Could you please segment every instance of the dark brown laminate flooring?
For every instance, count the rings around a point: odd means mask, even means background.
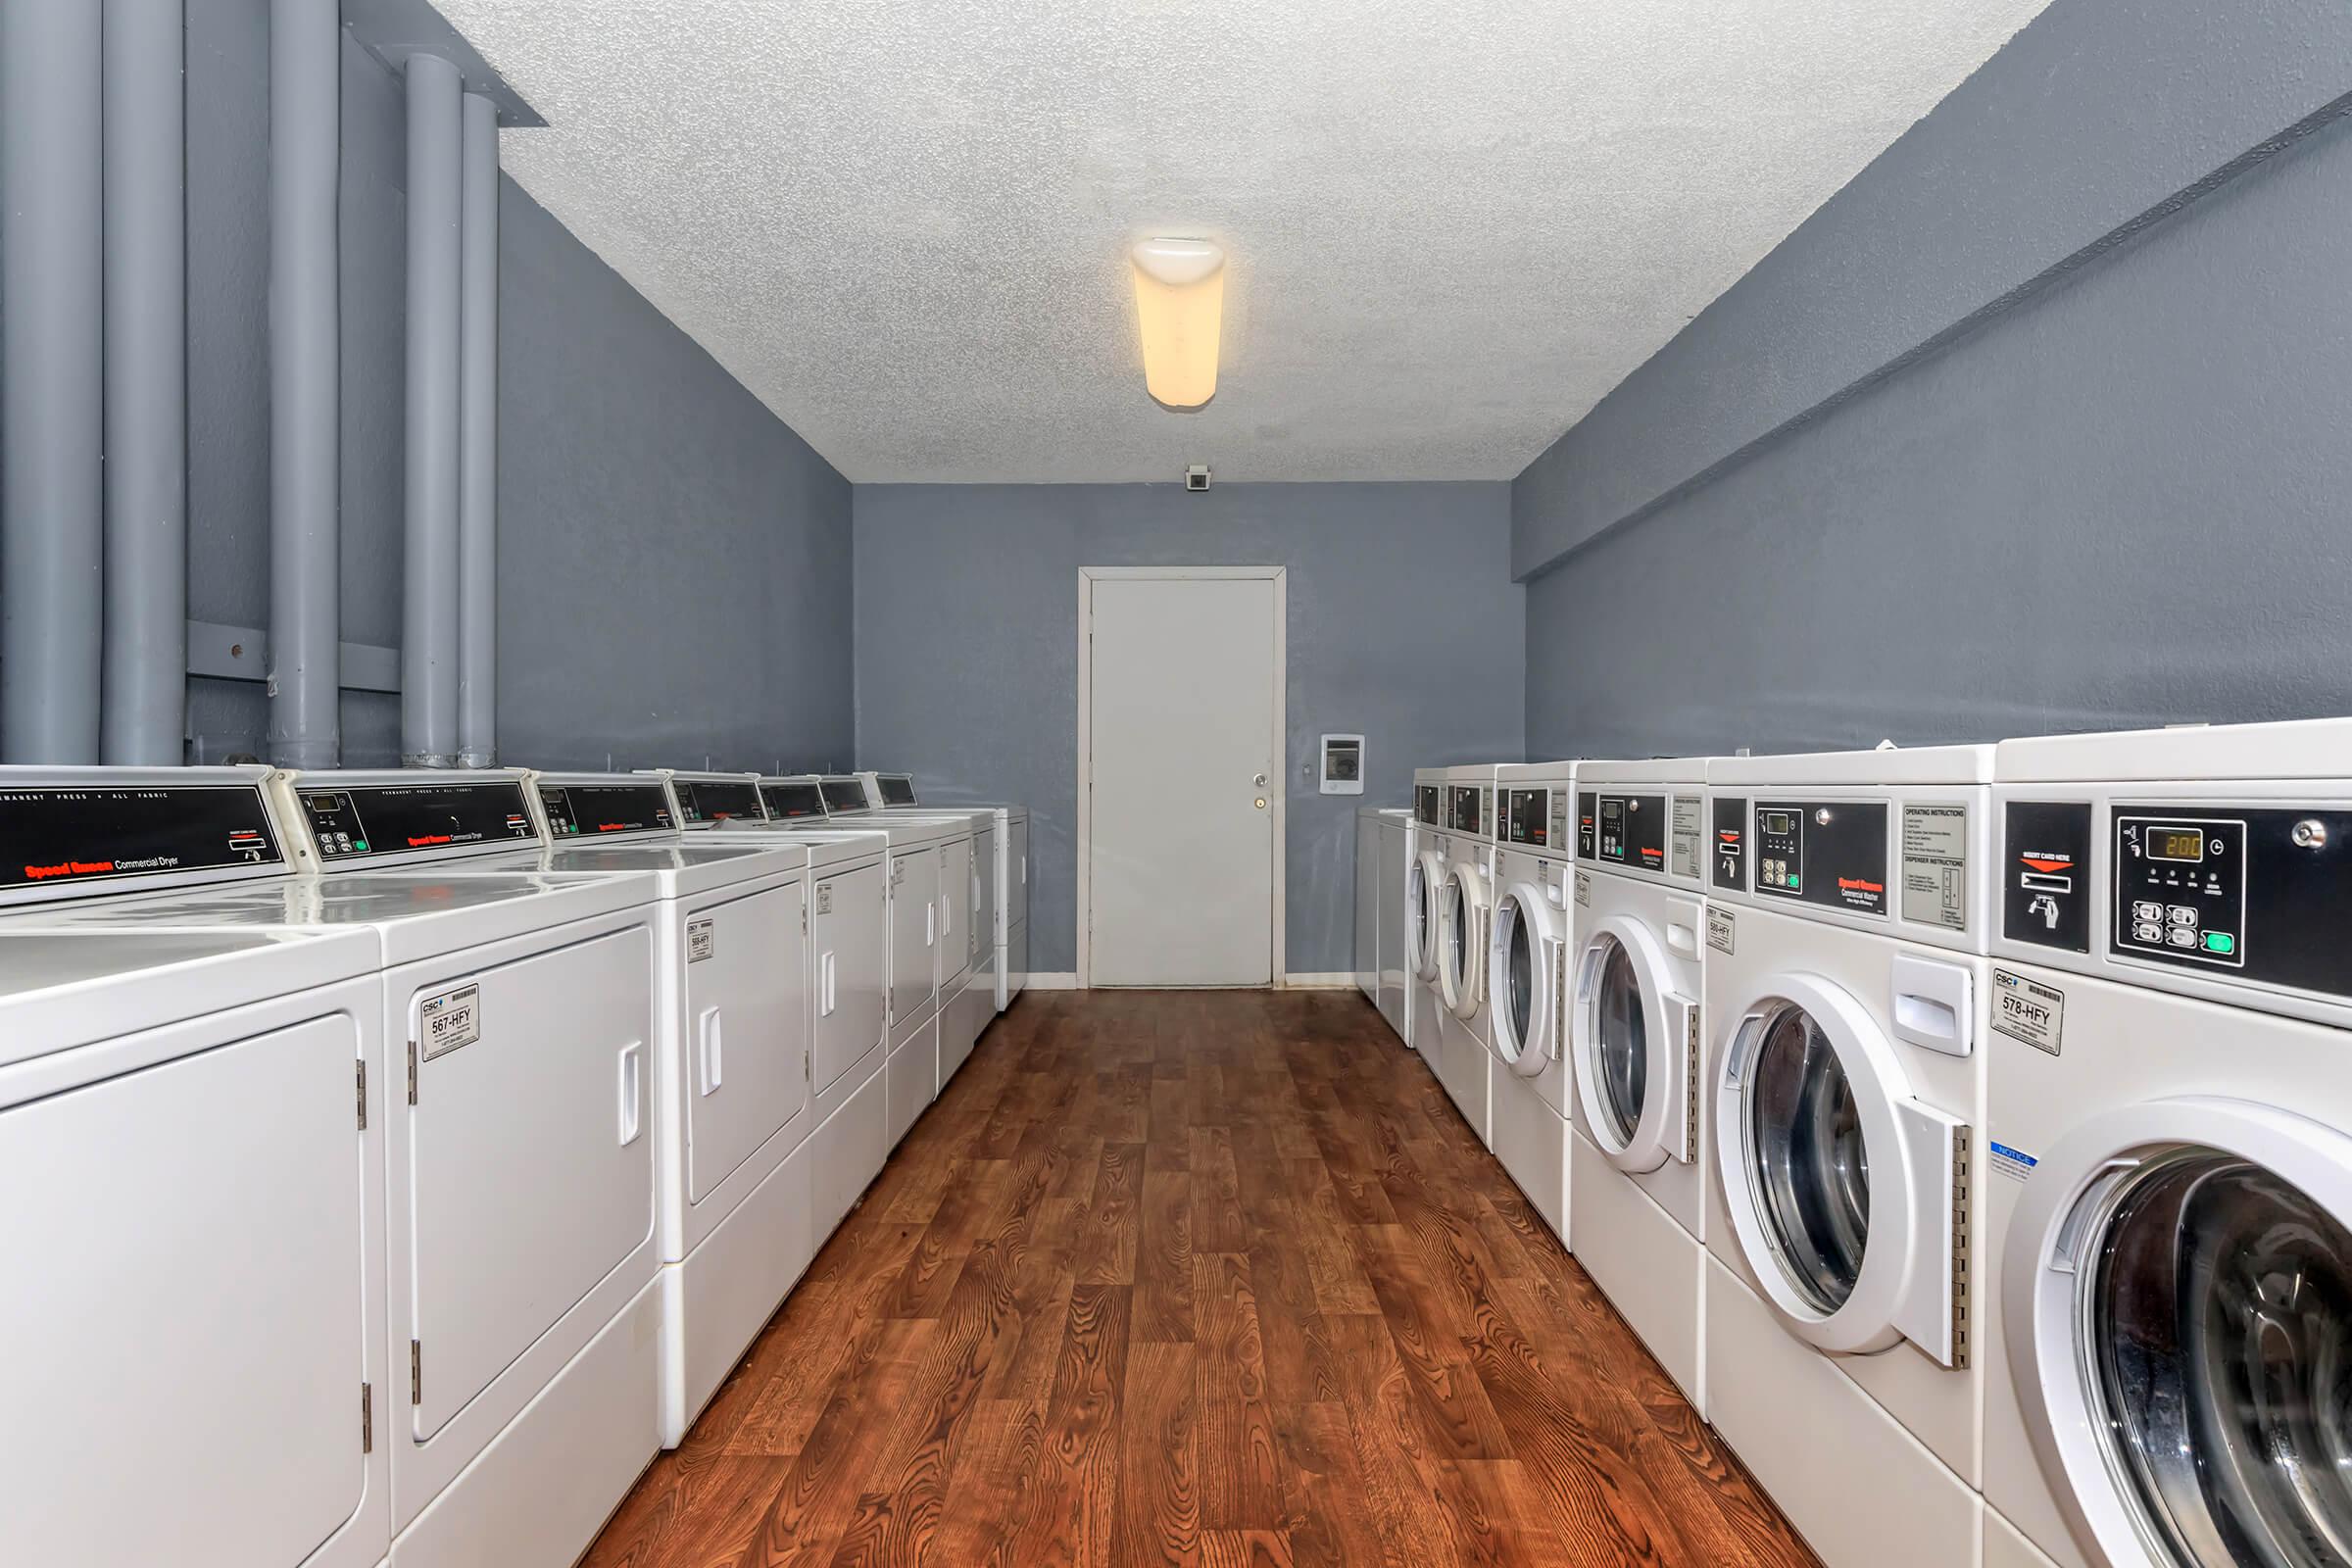
[[[1031,993],[992,1027],[968,1064],[914,1129],[676,1452],[653,1464],[585,1559],[593,1568],[887,1564],[1347,1564],[1810,1565],[1814,1560],[1472,1136],[1434,1079],[1354,992]]]

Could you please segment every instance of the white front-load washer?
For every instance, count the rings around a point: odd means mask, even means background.
[[[1443,768],[1416,769],[1410,848],[1406,864],[1404,895],[1404,1039],[1407,1046],[1425,1055],[1434,1071],[1438,1055],[1439,1016],[1444,1004],[1439,986],[1440,903],[1446,880],[1444,837],[1446,790]]]
[[[1709,1151],[1702,1017],[1705,989],[1706,760],[1580,763],[1576,776],[1575,942],[1567,1011],[1576,1093],[1571,1185],[1573,1222],[1578,1259],[1697,1409],[1707,1411],[1703,1323]]]
[[[1415,841],[1415,824],[1409,808],[1386,808],[1379,817],[1376,882],[1378,940],[1374,1002],[1383,1016],[1401,1043],[1409,1043],[1406,991],[1409,957],[1407,884]]]
[[[1988,924],[1990,747],[1949,747],[1713,760],[1708,767],[1718,874],[1727,821],[1745,829],[1734,887],[1711,884],[1703,990],[1709,1056],[1704,1094],[1716,1170],[1703,1234],[1708,1253],[1703,1312],[1705,1413],[1831,1568],[1898,1563],[1970,1568],[1980,1552],[1983,1400],[1971,1246],[1981,1202],[1984,1054],[1977,1023]]]
[[[185,1564],[192,1568],[369,1568],[391,1542],[390,1452],[407,1378],[392,1367],[385,1328],[384,1171],[388,1088],[378,946],[360,929],[44,930],[40,915],[63,902],[225,881],[260,890],[291,881],[282,839],[263,801],[264,768],[61,769],[0,767],[0,1253],[12,1261],[0,1301],[0,1342],[9,1348],[0,1424],[0,1555],[27,1565]]]
[[[1379,1004],[1381,897],[1379,880],[1382,819],[1381,808],[1364,805],[1355,812],[1353,903],[1353,978],[1357,990],[1376,1007]]]
[[[1563,1027],[1567,970],[1573,938],[1568,889],[1574,763],[1507,764],[1496,767],[1494,866],[1487,959],[1491,1004],[1491,1146],[1498,1160],[1554,1234],[1566,1244],[1571,1232],[1569,1131],[1572,1075]]]
[[[388,1447],[394,1568],[576,1558],[659,1446],[661,1296],[652,1080],[656,1040],[655,906],[644,877],[444,874],[446,863],[542,842],[518,772],[400,771],[312,776],[296,791],[270,790],[280,838],[330,868],[281,881],[91,901],[38,915],[53,930],[359,930],[372,939],[382,991],[381,1027],[403,1087],[386,1097],[386,1334],[395,1377],[376,1408],[375,1442]]]
[[[2006,743],[1996,750],[2000,928],[1986,1012],[1990,1043],[1989,1157],[1984,1241],[1987,1568],[2317,1568],[2352,1558],[2352,725],[2338,720],[2063,737]]]
[[[1439,1027],[1433,1068],[1456,1106],[1483,1144],[1491,1144],[1492,1082],[1491,1015],[1487,966],[1489,926],[1493,911],[1493,869],[1494,763],[1445,768],[1446,815],[1443,873],[1439,897]]]
[[[546,846],[449,861],[442,875],[503,874],[645,878],[657,903],[656,986],[660,1029],[653,1081],[662,1288],[662,1440],[673,1448],[813,1256],[808,1135],[815,1122],[810,1049],[815,972],[809,942],[808,853],[802,842],[680,832],[668,784],[655,775],[536,772],[526,791],[547,840]],[[296,792],[331,785],[318,775],[290,774],[275,787]]]

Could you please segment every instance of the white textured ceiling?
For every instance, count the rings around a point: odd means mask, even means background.
[[[505,166],[529,191],[855,481],[1168,480],[1199,460],[1227,479],[1510,477],[2040,10],[2046,0],[438,0],[442,10],[551,123],[505,135]],[[1152,233],[1213,236],[1230,252],[1223,370],[1216,400],[1196,415],[1165,412],[1145,395],[1124,251]]]

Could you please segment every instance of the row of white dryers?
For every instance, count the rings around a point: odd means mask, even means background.
[[[12,1347],[0,1420],[0,1531],[9,1560],[57,1565],[356,1568],[572,1562],[659,1446],[674,1444],[993,1016],[1024,906],[1026,818],[1018,809],[800,811],[812,781],[714,774],[273,773],[258,768],[40,770],[0,768],[0,1244],[16,1284],[0,1294],[0,1342]]]
[[[1377,892],[1358,978],[1647,1347],[1833,1568],[2310,1568],[2352,1559],[2352,720],[2328,720],[1824,755],[1456,768],[1418,777],[1415,811],[1367,819]]]

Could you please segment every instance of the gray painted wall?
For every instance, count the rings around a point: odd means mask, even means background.
[[[2340,114],[2352,89],[2352,11],[2337,0],[2236,0],[2230,5],[2183,5],[2175,0],[2059,0],[1534,463],[1515,484],[1514,573],[1526,578],[1587,542],[1711,479],[1715,469],[2074,271],[2286,137]]]
[[[501,191],[501,743],[505,760],[565,766],[714,760],[744,767],[847,755],[851,745],[851,502],[848,482],[509,179]],[[268,624],[268,0],[188,0],[188,139],[191,617],[251,627]],[[400,639],[404,275],[404,104],[399,82],[347,37],[342,72],[342,598],[345,641],[395,647]],[[191,681],[191,758],[262,750],[267,721],[258,682]],[[346,691],[342,710],[347,761],[357,766],[397,763],[398,697]]]
[[[1954,740],[2190,720],[2244,720],[2352,711],[2352,535],[2343,522],[2352,453],[2341,432],[2352,398],[2352,305],[2340,260],[2352,251],[2352,122],[2335,118],[2251,159],[2225,152],[2226,171],[2177,207],[1939,339],[1725,462],[1688,474],[1661,503],[1605,530],[1529,585],[1530,755],[1672,753]],[[2079,53],[2053,61],[2040,29],[2076,36],[2101,18],[2119,29],[2142,8],[2123,0],[2061,0],[1971,83],[1972,114],[1932,116],[1838,199],[1860,213],[1931,164],[1965,188],[1989,137],[1985,178],[2002,174],[2009,118],[2097,90],[2134,114],[2159,101],[2203,158],[2216,116],[2237,134],[2239,95],[2080,69]],[[1575,496],[1635,496],[1657,484],[1660,445],[1603,444],[1588,431],[1550,454],[1515,485],[1516,531],[1523,559],[1586,527]],[[1853,301],[1827,270],[1786,311],[1727,298],[1707,327],[1713,361],[1804,362],[1806,327]],[[1645,407],[1669,429],[1715,395],[1699,369],[1667,368],[1622,390],[1614,429],[1630,428]],[[1936,287],[1915,224],[1898,232],[1841,238],[1863,273],[1884,255]],[[2298,83],[2314,99],[2352,83],[2352,69],[2315,52]],[[2343,36],[2343,21],[2295,7],[2253,7],[2265,19],[2304,14],[2317,43]],[[2112,208],[2104,179],[2066,194],[2086,213]],[[2176,15],[2175,43],[2211,19]],[[1698,461],[1710,448],[1684,444],[1678,462]],[[1789,246],[1826,244],[1809,226]]]
[[[1078,568],[1152,564],[1280,564],[1288,568],[1289,816],[1286,852],[1288,965],[1293,973],[1352,969],[1353,811],[1360,805],[1407,805],[1413,767],[1522,757],[1524,594],[1507,579],[1507,486],[1501,483],[1335,484],[1220,485],[1203,495],[1169,486],[858,486],[856,492],[858,765],[914,770],[928,799],[1019,800],[1032,808],[1032,964],[1041,971],[1070,971],[1075,963]],[[1318,737],[1330,730],[1367,735],[1368,785],[1362,798],[1320,796],[1312,779]]]

